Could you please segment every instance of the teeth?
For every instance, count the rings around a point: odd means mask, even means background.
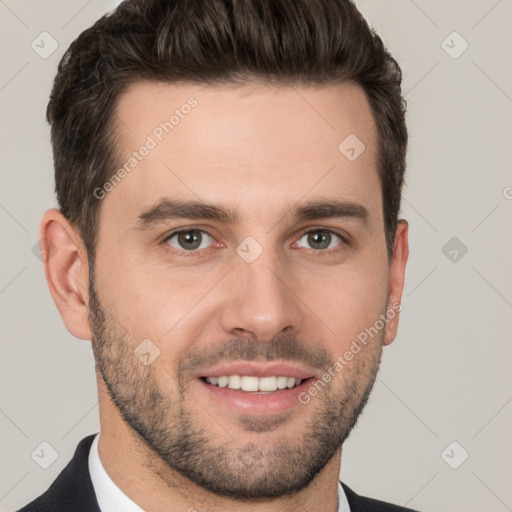
[[[217,385],[220,387],[226,387],[228,384],[228,377],[226,376],[220,376],[222,377],[218,377],[218,380]]]
[[[241,379],[241,389],[244,391],[258,391],[258,377],[250,376],[242,376]]]
[[[241,378],[239,375],[235,375],[229,377],[228,387],[232,389],[240,389],[241,387]]]
[[[285,389],[287,386],[288,378],[284,376],[281,376],[277,377],[277,388],[280,389]]]
[[[259,390],[262,391],[273,391],[277,390],[277,377],[263,377],[259,379]],[[294,381],[295,383],[295,378]]]
[[[247,392],[270,392],[298,386],[302,381],[302,380],[284,376],[276,376],[264,377],[232,375],[233,376],[207,377],[206,381],[211,384],[220,387],[229,387],[230,389],[246,391]]]

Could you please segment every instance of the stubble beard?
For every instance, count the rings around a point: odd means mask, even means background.
[[[376,346],[364,357],[357,356],[341,371],[344,381],[323,389],[306,405],[299,404],[298,414],[263,417],[241,416],[237,433],[243,428],[244,436],[229,431],[229,426],[220,425],[229,440],[222,441],[216,440],[211,430],[201,427],[197,414],[203,410],[190,396],[188,389],[190,381],[186,379],[185,366],[179,364],[175,378],[177,392],[174,400],[160,388],[156,371],[158,364],[145,366],[134,356],[132,343],[122,335],[101,305],[91,278],[90,291],[90,321],[93,334],[93,348],[96,370],[101,376],[113,401],[125,422],[165,465],[211,493],[243,502],[262,502],[293,494],[307,487],[325,467],[340,448],[355,425],[369,398],[380,364],[383,332],[373,342]],[[286,423],[298,415],[310,415],[301,430],[300,438],[292,439],[286,435]],[[265,344],[260,352],[272,350],[286,352],[291,345],[276,340],[275,344]],[[211,425],[212,420],[209,415],[204,424]],[[244,350],[238,345],[236,350],[239,355]]]

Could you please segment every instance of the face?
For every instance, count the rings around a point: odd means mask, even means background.
[[[354,85],[308,89],[261,86],[232,87],[138,83],[122,96],[117,107],[119,168],[126,168],[97,195],[102,198],[94,276],[90,291],[90,319],[97,370],[123,420],[166,466],[214,493],[238,499],[279,497],[306,487],[334,456],[356,421],[371,390],[379,364],[386,329],[397,320],[389,320],[389,269],[385,243],[381,190],[377,173],[376,127],[363,91]],[[361,333],[377,325],[377,331],[362,344]],[[352,133],[350,149],[339,145]]]

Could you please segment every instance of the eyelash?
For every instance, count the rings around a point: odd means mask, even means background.
[[[305,234],[325,231],[335,235],[341,239],[341,243],[338,245],[345,246],[351,246],[350,242],[347,237],[334,230],[326,228],[308,228],[299,235],[298,240],[300,240]],[[174,231],[164,238],[162,242],[170,247],[167,242],[174,236],[184,232],[196,231],[205,234],[214,239],[214,237],[207,231],[198,227],[190,226],[191,227],[181,228]],[[334,256],[341,248],[332,248],[330,249],[309,249],[314,256],[323,257]],[[177,251],[185,257],[195,257],[200,256],[202,251],[208,250],[212,248],[202,249],[198,249],[191,251],[179,250],[171,246],[172,252]]]

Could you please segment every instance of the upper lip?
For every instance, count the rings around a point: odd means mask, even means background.
[[[229,363],[220,364],[197,373],[195,377],[214,377],[238,375],[245,376],[267,377],[274,376],[285,376],[303,380],[315,376],[312,370],[296,364],[287,362],[277,362],[257,363],[245,361]]]

